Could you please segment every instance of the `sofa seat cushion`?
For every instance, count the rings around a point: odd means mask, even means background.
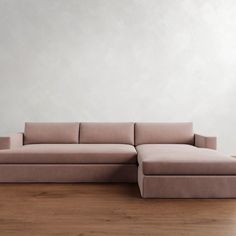
[[[172,144],[148,144],[137,146],[138,158],[139,165],[142,165],[144,175],[236,175],[236,159],[229,156],[224,155],[214,150],[209,149],[199,148],[190,145]]]
[[[71,164],[75,163],[84,164],[125,164],[123,163],[131,164],[137,162],[137,156],[136,151],[134,147],[130,145],[120,144],[39,144],[35,145],[25,145],[20,148],[12,150],[0,150],[0,164],[56,164],[54,163]]]

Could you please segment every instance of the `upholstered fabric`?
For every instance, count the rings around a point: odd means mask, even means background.
[[[25,163],[29,164],[36,163],[46,164],[50,163],[52,164],[65,163],[74,164],[72,163],[93,164],[121,164],[126,163],[128,164],[137,162],[137,155],[136,151],[134,147],[130,145],[120,144],[36,144],[32,145],[26,145],[21,148],[13,150],[0,150],[0,163],[5,164],[13,164],[11,163],[20,164]]]
[[[158,175],[154,176],[150,175],[143,175],[141,168],[138,168],[138,182],[142,198],[236,198],[236,176],[234,175],[197,175]]]
[[[7,149],[13,149],[17,148],[22,147],[23,143],[23,133],[15,133],[17,134],[13,134],[8,137],[0,137],[0,150]]]
[[[23,134],[17,134],[10,137],[0,138],[0,182],[138,182],[142,198],[236,198],[236,159],[212,150],[216,148],[216,138],[194,135],[192,129],[192,123],[135,123],[89,123],[82,123],[79,128],[79,123],[26,123],[23,143]]]
[[[194,143],[194,139],[193,128],[192,123],[188,122],[184,123],[136,123],[135,126],[135,145],[146,144],[192,144]]]
[[[96,144],[112,144],[110,143],[119,144],[129,144],[133,145],[134,143],[134,123],[95,123],[89,122],[91,123],[81,123],[80,126],[80,143]]]
[[[217,146],[217,138],[215,137],[204,136],[202,135],[196,134],[194,135],[195,139],[195,146],[201,148],[208,148],[216,150]]]
[[[222,154],[214,150],[208,149],[198,148],[190,145],[158,144],[148,144],[144,145],[136,146],[138,154],[138,162],[142,163],[143,173],[146,175],[236,175],[236,159]]]
[[[10,137],[0,137],[0,150],[5,149],[10,149]]]
[[[125,182],[130,183],[137,182],[137,166],[134,164],[0,164],[0,182],[21,182],[19,183],[26,182],[86,182]]]
[[[69,143],[73,144],[74,143],[78,143],[79,133],[79,123],[33,123],[27,122],[29,123],[25,123],[24,142],[24,144],[56,144],[62,143],[66,144]]]

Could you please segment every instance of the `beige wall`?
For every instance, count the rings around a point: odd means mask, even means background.
[[[219,149],[228,153],[236,154],[236,29],[236,1],[231,0],[48,0],[0,0],[0,135],[22,130],[25,121],[193,121],[198,132],[219,135]]]

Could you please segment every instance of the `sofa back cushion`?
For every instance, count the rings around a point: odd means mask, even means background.
[[[134,123],[99,123],[89,122],[85,122],[80,124],[80,143],[97,144],[129,144],[134,145]]]
[[[71,143],[72,144],[78,143],[79,135],[79,123],[38,123],[27,122],[25,125],[24,140],[24,144],[58,144],[62,143],[67,144]]]
[[[191,122],[187,122],[185,123],[136,123],[135,126],[135,145],[146,144],[193,144],[194,142],[193,126]]]

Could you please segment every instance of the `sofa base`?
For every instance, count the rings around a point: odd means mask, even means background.
[[[174,176],[170,175],[151,176],[143,175],[139,168],[138,182],[142,198],[236,198],[236,176],[216,175],[206,175],[202,176],[194,175],[191,176],[183,175]]]
[[[125,182],[132,183],[137,182],[137,166],[132,164],[0,164],[0,182],[4,183],[31,182]]]

